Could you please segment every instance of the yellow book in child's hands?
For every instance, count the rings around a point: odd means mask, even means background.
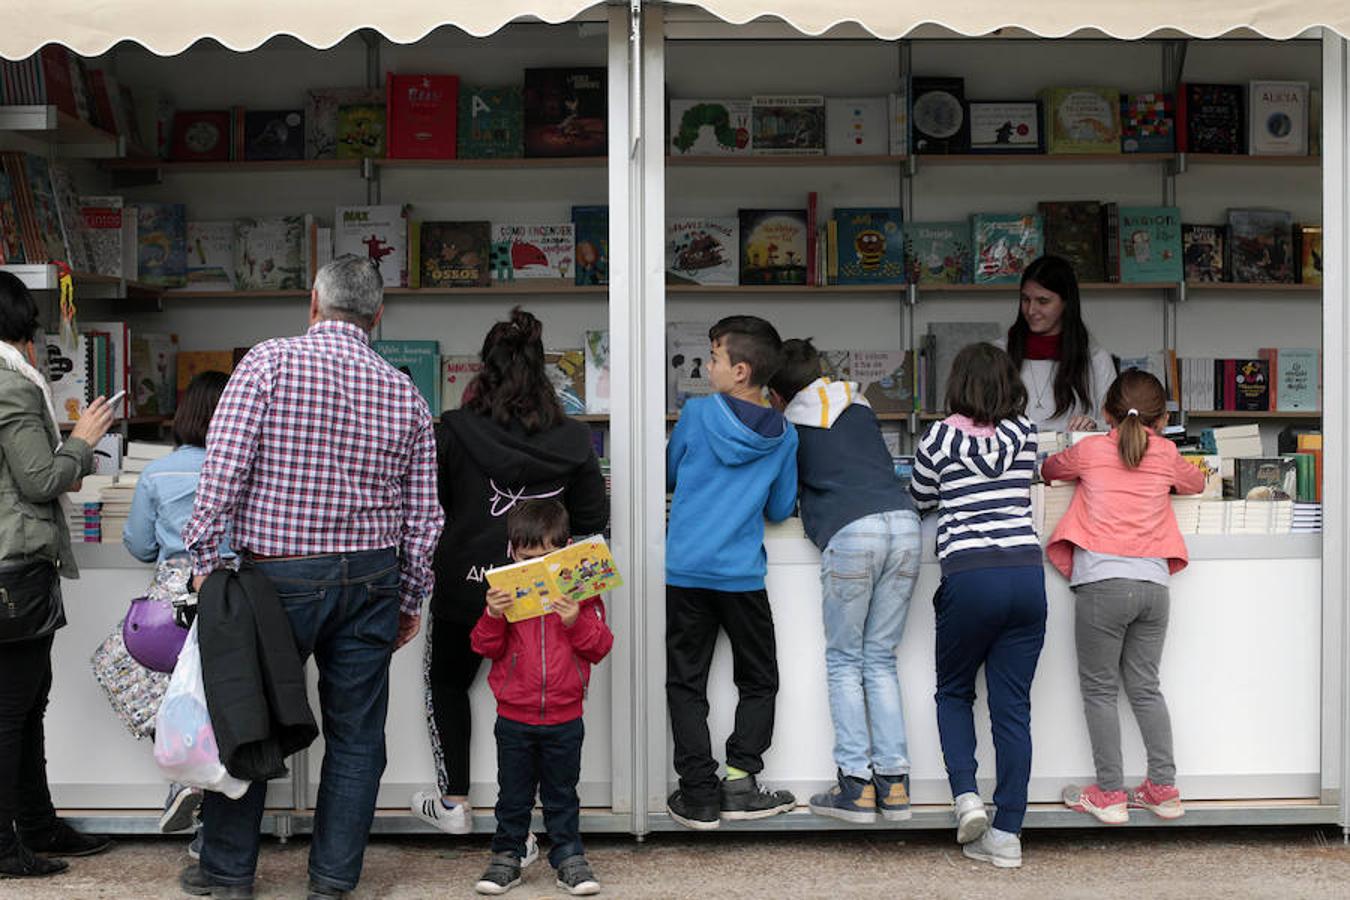
[[[547,567],[544,562],[545,556],[489,570],[485,573],[490,586],[511,593],[515,602],[505,611],[505,618],[511,623],[545,615],[552,611],[552,598],[556,596]]]
[[[612,590],[622,585],[615,561],[602,536],[595,536],[574,543],[544,556],[489,570],[485,573],[490,586],[508,591],[515,599],[505,616],[509,622],[515,622],[548,614],[553,611],[552,603],[555,598],[566,597],[580,601]]]

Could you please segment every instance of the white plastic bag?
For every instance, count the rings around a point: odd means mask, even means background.
[[[249,788],[249,783],[231,776],[221,762],[206,702],[196,622],[194,621],[180,654],[155,720],[154,757],[167,779],[183,785],[221,793],[232,799],[240,799]]]

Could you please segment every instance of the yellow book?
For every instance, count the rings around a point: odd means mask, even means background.
[[[603,537],[596,536],[579,541],[544,556],[488,570],[485,574],[490,587],[505,590],[514,595],[514,602],[504,615],[509,622],[515,622],[550,614],[554,598],[565,597],[581,600],[610,591],[622,585],[615,561]]]

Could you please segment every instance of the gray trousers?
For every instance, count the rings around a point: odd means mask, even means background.
[[[1167,586],[1131,579],[1111,579],[1076,587],[1076,618],[1075,631],[1080,683],[1098,783],[1103,790],[1124,790],[1118,698],[1121,683],[1133,710],[1146,748],[1149,780],[1160,785],[1173,785],[1175,778],[1170,717],[1159,683],[1159,665],[1166,634],[1170,604]]]

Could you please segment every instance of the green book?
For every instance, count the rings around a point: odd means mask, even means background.
[[[466,159],[489,158],[520,158],[523,154],[523,113],[522,90],[520,85],[494,88],[462,88],[459,99],[457,146],[457,157]]]
[[[438,340],[382,340],[372,342],[373,349],[391,365],[408,376],[425,399],[433,415],[440,415],[440,350]]]

